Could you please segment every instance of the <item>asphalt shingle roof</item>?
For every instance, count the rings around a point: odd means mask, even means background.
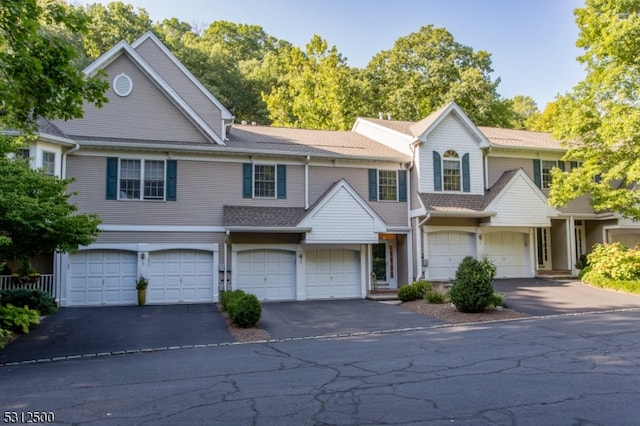
[[[295,227],[302,219],[306,213],[305,209],[301,207],[266,207],[244,206],[233,206],[225,205],[223,208],[223,221],[225,227],[232,227],[236,226],[249,227]]]

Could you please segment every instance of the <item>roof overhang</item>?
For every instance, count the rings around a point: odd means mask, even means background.
[[[447,210],[426,210],[426,214],[432,217],[448,217],[471,218],[484,218],[496,216],[497,212],[489,211],[469,211]]]
[[[240,233],[301,233],[310,232],[312,228],[302,227],[272,227],[258,226],[260,227],[252,226],[229,226],[224,228],[226,231]]]

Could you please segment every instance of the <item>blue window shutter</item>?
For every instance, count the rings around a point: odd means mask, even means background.
[[[369,169],[368,172],[369,196],[369,200],[372,201],[377,201],[378,199],[378,192],[377,173],[377,169]]]
[[[166,160],[166,201],[177,201],[177,160]]]
[[[401,202],[406,202],[407,200],[407,171],[405,170],[402,170],[398,171],[398,201]]]
[[[276,173],[277,175],[277,199],[286,199],[286,165],[277,165]]]
[[[250,163],[243,163],[243,198],[252,198],[253,194],[252,195],[253,179],[253,165]]]
[[[118,158],[110,157],[107,158],[106,185],[106,200],[117,200],[117,192],[118,170]]]
[[[434,191],[442,191],[442,168],[441,157],[439,153],[433,150],[433,161],[434,183]]]
[[[470,166],[469,153],[465,153],[462,158],[462,180],[463,192],[470,192]]]
[[[566,168],[565,166],[565,162],[563,161],[558,161],[558,168],[562,171],[564,172]]]
[[[541,163],[539,159],[534,159],[533,162],[534,182],[538,188],[542,188],[541,166]]]

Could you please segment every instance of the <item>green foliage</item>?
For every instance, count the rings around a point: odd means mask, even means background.
[[[36,310],[42,315],[48,315],[56,313],[58,311],[58,307],[53,298],[50,294],[39,289],[34,289],[18,288],[14,289],[4,290],[0,291],[0,306],[5,306],[9,304],[16,306],[27,306],[31,309]]]
[[[239,327],[247,328],[255,326],[259,322],[262,311],[261,304],[255,295],[246,293],[242,290],[234,290],[232,291],[222,291],[220,294],[220,303],[224,311],[228,312],[230,318],[233,324]]]
[[[428,292],[425,297],[428,303],[435,304],[440,304],[444,303],[447,299],[447,294],[440,291],[438,291],[434,289],[434,290]]]
[[[97,215],[85,214],[76,214],[77,206],[68,201],[73,194],[66,191],[69,180],[45,175],[42,170],[33,170],[23,161],[8,158],[0,155],[0,229],[7,240],[5,244],[0,244],[0,259],[16,259],[22,261],[27,258],[56,251],[65,252],[73,252],[81,245],[89,245],[94,241],[98,233],[98,227],[100,220]]]
[[[261,304],[255,295],[251,294],[245,294],[229,306],[229,315],[232,322],[237,326],[245,328],[254,327],[259,322],[262,311]]]
[[[466,256],[461,262],[456,272],[455,280],[450,292],[450,297],[452,302],[459,311],[468,313],[481,312],[491,305],[494,292],[493,289],[492,281],[496,273],[496,268],[494,264],[487,259],[480,261],[470,256]]]
[[[580,32],[576,45],[585,51],[578,59],[585,66],[587,73],[586,78],[575,86],[571,92],[558,98],[559,114],[553,135],[566,142],[569,148],[565,156],[566,161],[579,161],[582,165],[567,172],[555,171],[549,197],[553,205],[561,206],[582,195],[590,195],[595,211],[616,211],[626,217],[640,219],[640,192],[635,185],[640,179],[640,80],[638,76],[637,46],[640,41],[640,1],[587,0],[584,7],[575,10],[576,22]]]
[[[505,302],[504,295],[497,293],[493,293],[490,299],[490,301],[488,307],[503,307],[505,306]]]
[[[604,288],[634,294],[640,295],[640,280],[615,280],[598,274],[588,269],[582,276],[582,281],[596,287]]]
[[[428,293],[432,290],[432,284],[426,281],[418,281],[408,285],[401,286],[398,291],[398,297],[402,302],[406,302],[425,298]]]
[[[624,281],[635,280],[640,280],[640,246],[634,249],[628,248],[617,242],[612,244],[596,244],[591,252],[587,257],[592,272],[597,275],[613,280],[620,280]]]
[[[148,279],[142,276],[140,276],[136,281],[136,289],[139,290],[144,290],[148,287],[149,281]]]
[[[101,76],[87,78],[83,73],[74,67],[73,61],[79,56],[73,46],[53,32],[45,30],[44,25],[62,27],[71,32],[81,32],[86,30],[87,16],[69,7],[66,3],[54,1],[24,0],[20,1],[8,0],[0,0],[0,66],[2,73],[0,80],[0,92],[2,96],[2,114],[0,118],[0,129],[20,129],[33,132],[37,118],[42,117],[50,119],[69,119],[83,116],[83,104],[85,100],[100,106],[106,101],[104,93],[109,85]]]
[[[10,304],[4,306],[0,306],[0,328],[4,328],[11,331],[17,332],[28,333],[33,326],[39,324],[40,320],[40,313],[36,310],[29,309],[29,307],[25,306],[21,308]]]
[[[12,334],[10,330],[5,329],[0,326],[0,349],[2,349],[10,339],[10,338]]]

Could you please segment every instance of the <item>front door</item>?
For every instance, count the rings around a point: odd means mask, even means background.
[[[375,285],[377,289],[392,288],[397,288],[397,256],[396,239],[391,240],[385,240],[372,245],[372,270],[375,277]]]
[[[537,255],[537,269],[542,270],[551,270],[551,251],[550,232],[550,228],[537,228],[536,231]]]

